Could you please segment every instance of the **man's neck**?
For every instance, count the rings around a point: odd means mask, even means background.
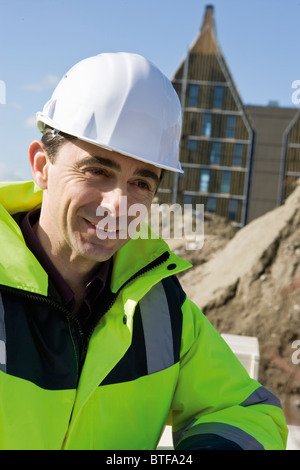
[[[52,245],[51,241],[39,222],[37,222],[33,229],[43,248],[46,252],[55,267],[74,293],[75,298],[81,299],[83,295],[86,286],[94,274],[98,266],[98,263],[93,263],[88,260],[82,260],[79,263],[78,259],[72,259],[70,254],[66,253],[65,250],[60,250],[60,248]]]

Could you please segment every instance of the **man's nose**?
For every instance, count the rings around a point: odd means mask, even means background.
[[[110,212],[111,216],[115,217],[119,217],[127,215],[128,202],[127,197],[128,199],[126,188],[122,187],[118,187],[102,195],[101,207],[106,208]]]

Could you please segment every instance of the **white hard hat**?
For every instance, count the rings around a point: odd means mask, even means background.
[[[152,64],[140,55],[128,53],[104,53],[81,61],[71,68],[58,84],[50,100],[46,103],[42,112],[37,113],[37,126],[42,133],[46,125],[50,127],[96,145],[175,172],[183,172],[179,160],[179,145],[181,130],[181,106],[177,95],[170,81]]]

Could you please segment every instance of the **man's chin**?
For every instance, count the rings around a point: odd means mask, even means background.
[[[112,257],[116,251],[117,251],[129,241],[127,239],[121,240],[107,238],[103,240],[98,240],[97,243],[85,243],[81,250],[80,250],[84,258],[88,259],[96,263],[106,261]]]

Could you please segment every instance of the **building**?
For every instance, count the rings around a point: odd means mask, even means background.
[[[164,177],[158,194],[160,203],[204,204],[206,211],[214,212],[242,226],[283,202],[292,189],[296,179],[300,176],[300,127],[300,117],[295,108],[280,108],[273,104],[269,106],[247,106],[243,104],[217,41],[215,29],[214,8],[210,4],[206,9],[199,35],[189,49],[185,58],[172,78],[172,82],[181,102],[183,113],[183,127],[180,145],[180,159],[185,175],[167,173]]]
[[[240,225],[244,225],[247,219],[249,180],[251,170],[253,139],[253,130],[250,118],[242,102],[216,39],[213,7],[208,5],[199,36],[189,50],[187,55],[172,79],[172,83],[180,98],[183,111],[183,127],[180,152],[184,175],[166,175],[160,189],[159,197],[161,202],[188,204],[205,204],[205,210],[215,212],[236,222]]]
[[[293,108],[282,108],[272,103],[268,106],[247,106],[247,110],[252,120],[255,131],[254,133],[253,152],[251,183],[249,191],[248,208],[248,222],[271,210],[282,203],[290,193],[295,178],[291,179],[286,173],[285,162],[286,150],[290,137],[290,133],[288,130],[295,117],[297,111]],[[290,153],[287,161],[291,167],[290,161],[292,156]],[[298,165],[298,173],[300,169]]]

